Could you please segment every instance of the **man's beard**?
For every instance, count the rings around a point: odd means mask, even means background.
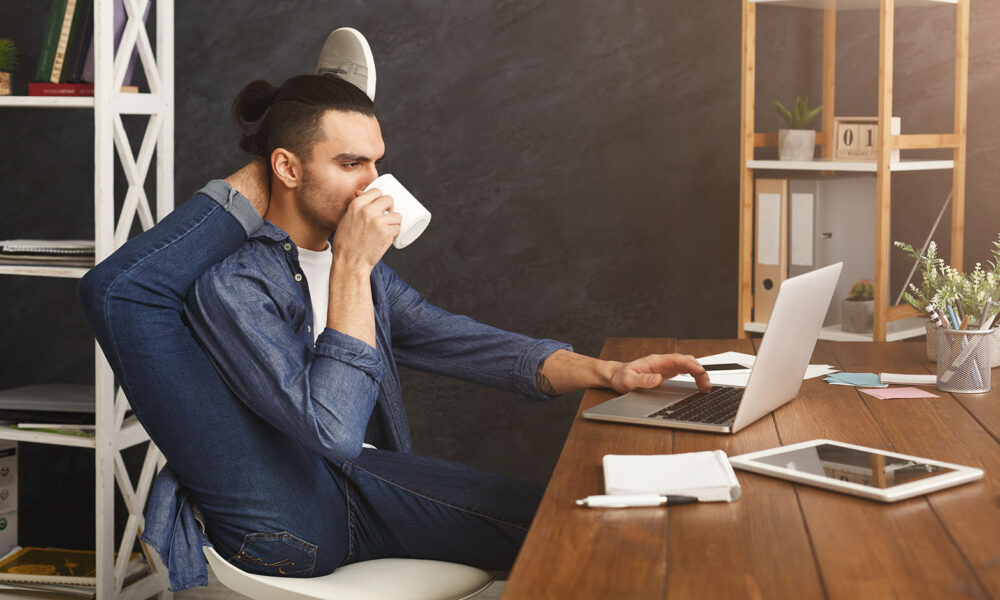
[[[322,193],[313,181],[307,170],[304,170],[302,176],[302,186],[300,194],[300,204],[303,208],[303,215],[312,224],[324,228],[332,234],[335,230],[337,224],[329,214],[330,205],[335,202],[332,198],[323,198]]]

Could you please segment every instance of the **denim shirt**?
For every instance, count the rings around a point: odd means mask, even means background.
[[[536,370],[557,349],[573,350],[570,345],[501,330],[433,306],[381,261],[370,276],[376,324],[376,347],[328,327],[314,338],[312,308],[307,283],[298,261],[298,249],[282,229],[265,220],[237,252],[202,275],[187,298],[186,317],[225,381],[248,407],[275,427],[334,462],[357,458],[364,442],[403,453],[411,452],[410,434],[397,369],[398,365],[444,375],[517,393],[527,400],[547,399],[535,384]],[[205,584],[207,574],[200,546],[210,544],[195,519],[191,497],[168,465],[160,473],[152,491],[143,539],[157,549],[170,571],[172,590]],[[221,202],[232,201],[233,191],[216,180],[201,191]]]

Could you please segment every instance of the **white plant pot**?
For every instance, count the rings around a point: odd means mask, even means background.
[[[931,322],[926,322],[925,327],[926,334],[927,356],[928,360],[937,363],[938,327]],[[990,341],[991,347],[991,368],[1000,367],[1000,328],[994,328]]]
[[[788,160],[807,161],[814,159],[815,147],[815,130],[803,130],[779,129],[778,134],[778,152],[780,160]]]

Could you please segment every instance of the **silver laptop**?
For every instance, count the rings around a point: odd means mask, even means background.
[[[657,388],[631,392],[585,410],[581,416],[590,419],[723,433],[735,433],[793,399],[799,390],[842,269],[842,262],[785,280],[782,284],[745,388],[728,386],[714,386],[709,394],[698,392],[694,383],[669,380]]]

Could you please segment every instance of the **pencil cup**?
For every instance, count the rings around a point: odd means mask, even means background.
[[[957,393],[979,393],[988,392],[991,386],[990,373],[992,331],[960,330],[940,328],[938,332],[937,365],[937,388],[942,391]]]

